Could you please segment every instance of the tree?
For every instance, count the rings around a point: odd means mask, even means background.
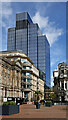
[[[41,91],[35,91],[34,96],[35,94],[35,98],[37,101],[41,98],[40,97],[42,98],[43,95]]]
[[[54,101],[55,101],[57,97],[55,93],[50,93],[50,98]]]

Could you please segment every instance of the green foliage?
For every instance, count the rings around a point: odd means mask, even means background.
[[[51,103],[53,101],[45,101],[45,103]]]
[[[4,102],[3,105],[15,105],[17,104],[13,101],[6,101],[8,102]]]
[[[38,95],[42,95],[42,92],[40,91],[35,91],[35,94]]]
[[[50,97],[52,100],[56,100],[57,97],[56,94],[52,93],[51,92]]]
[[[41,91],[35,91],[35,97],[37,101],[40,99],[40,95],[42,98],[43,95]]]
[[[3,105],[9,105],[9,103],[8,102],[4,102]]]

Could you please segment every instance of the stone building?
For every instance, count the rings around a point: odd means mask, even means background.
[[[31,100],[32,99],[35,92],[36,91],[38,90],[42,92],[43,96],[42,99],[44,99],[44,81],[43,77],[42,80],[39,74],[39,70],[35,67],[33,63],[29,58],[30,57],[26,57],[28,56],[26,55],[20,51],[15,51],[7,52],[9,51],[5,51],[1,53],[0,52],[0,56],[5,57],[5,59],[7,59],[9,63],[12,63],[10,64],[14,63],[14,65],[18,66],[20,70],[20,81],[21,79],[20,86],[20,90],[22,91],[22,95],[18,95],[21,97],[29,100],[30,102]],[[19,76],[16,71],[16,76],[17,74],[19,78]],[[14,81],[16,81],[16,78],[14,78]],[[15,95],[14,97],[16,97]]]
[[[0,103],[2,103],[4,98],[13,97],[22,97],[21,84],[21,67],[17,65],[16,64],[15,62],[11,61],[12,62],[8,61],[8,59],[4,57],[0,57]]]
[[[57,100],[64,102],[62,101],[68,101],[68,65],[67,64],[63,62],[63,63],[58,64],[57,69],[53,71],[54,81],[54,91],[57,96]]]

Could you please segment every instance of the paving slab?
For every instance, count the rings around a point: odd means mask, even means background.
[[[0,117],[5,118],[58,118],[58,120],[59,120],[59,118],[62,120],[64,118],[65,120],[68,116],[68,106],[66,105],[55,105],[51,107],[46,107],[43,105],[41,105],[40,109],[36,109],[36,106],[34,105],[28,104],[24,104],[20,106],[20,112],[17,114],[1,116]]]

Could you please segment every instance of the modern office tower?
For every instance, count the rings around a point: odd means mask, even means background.
[[[23,52],[24,53],[31,59],[36,67],[40,70],[41,70],[46,73],[46,83],[49,87],[50,85],[50,46],[46,37],[46,36],[41,34],[38,24],[34,24],[31,19],[28,13],[26,12],[22,13],[20,13],[16,14],[16,27],[12,28],[9,28],[8,31],[8,43],[7,48],[8,52],[10,50],[22,50]]]

